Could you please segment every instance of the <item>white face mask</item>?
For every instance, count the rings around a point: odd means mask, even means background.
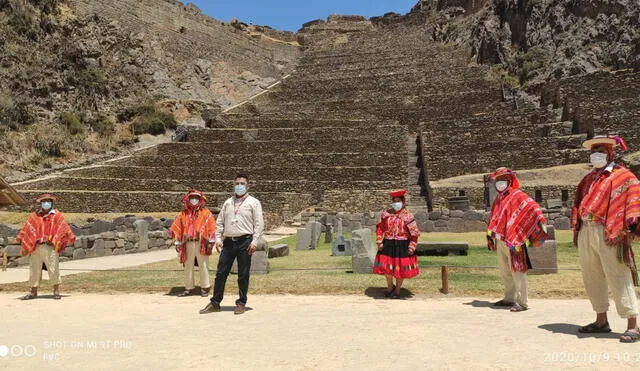
[[[189,201],[192,206],[197,206],[200,201],[199,199],[195,198],[191,198]]]
[[[602,168],[606,166],[608,162],[607,159],[608,155],[604,153],[595,152],[590,155],[590,161],[594,168]]]
[[[501,181],[496,181],[495,187],[498,192],[501,192],[505,190],[508,186],[508,181],[504,180],[499,180]]]
[[[50,201],[43,201],[41,204],[41,208],[46,211],[50,210],[52,207],[52,202]]]
[[[241,196],[245,194],[247,190],[247,186],[244,184],[238,184],[234,186],[234,191],[236,195]]]
[[[400,211],[402,209],[403,205],[403,203],[401,202],[393,202],[391,205],[394,210],[396,211]]]

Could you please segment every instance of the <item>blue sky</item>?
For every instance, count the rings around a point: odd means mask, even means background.
[[[230,0],[182,0],[185,4],[190,2],[194,4],[206,14],[221,21],[228,22],[231,18],[236,18],[243,22],[259,25],[267,25],[278,30],[297,31],[303,23],[317,19],[325,19],[331,14],[338,14],[361,15],[368,17],[379,16],[391,11],[405,15],[418,0]]]

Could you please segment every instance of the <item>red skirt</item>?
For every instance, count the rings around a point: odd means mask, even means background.
[[[377,253],[373,267],[373,273],[383,275],[391,275],[397,278],[411,278],[419,275],[419,266],[417,256],[408,254],[409,246],[409,240],[389,240],[385,239],[383,242],[383,249]]]

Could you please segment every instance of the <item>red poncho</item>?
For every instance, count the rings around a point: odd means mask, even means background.
[[[32,254],[36,249],[38,244],[47,243],[53,246],[56,252],[60,253],[64,251],[65,247],[75,242],[75,236],[66,222],[62,214],[55,210],[43,215],[36,213],[32,213],[18,235],[17,240],[21,242],[21,254],[26,256],[26,253]]]
[[[201,202],[201,204],[195,207],[185,206],[185,210],[180,213],[173,223],[169,230],[169,237],[182,243],[180,254],[180,263],[185,263],[186,259],[186,250],[185,241],[200,241],[201,254],[206,255],[212,255],[206,250],[207,241],[215,239],[216,223],[215,218],[209,209],[201,207],[205,202]]]
[[[514,175],[510,173],[509,187],[504,191],[499,193],[492,206],[488,227],[489,246],[492,250],[496,249],[493,239],[503,240],[511,252],[511,258],[512,270],[518,272],[527,272],[526,251],[526,245],[537,247],[548,237],[545,230],[546,220],[539,205],[530,197],[519,189],[519,183]]]

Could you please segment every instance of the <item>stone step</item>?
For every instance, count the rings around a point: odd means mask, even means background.
[[[215,179],[232,181],[241,168],[218,168],[207,163],[173,166],[158,163],[156,167],[140,166],[106,165],[66,171],[64,177],[128,179],[156,179],[160,178],[178,180]],[[250,175],[251,179],[268,180],[330,180],[334,178],[346,178],[354,181],[374,179],[379,180],[396,180],[405,173],[398,169],[397,165],[362,166],[348,166],[316,167],[302,164],[285,164],[270,166],[249,166],[244,168]]]
[[[231,192],[233,187],[232,179],[213,180],[207,179],[181,179],[113,178],[91,178],[69,177],[57,177],[16,185],[15,188],[22,193],[26,191],[44,191],[55,190],[70,191],[87,191],[85,190],[108,192],[132,191],[151,192],[184,192],[190,187],[209,192]],[[326,190],[360,190],[392,189],[401,187],[407,179],[399,173],[398,179],[381,181],[341,179],[317,180],[270,180],[252,179],[252,192],[293,192],[306,193],[318,195]]]
[[[184,164],[209,164],[213,167],[221,168],[225,167],[236,170],[245,169],[261,166],[261,164],[300,164],[300,166],[311,166],[324,167],[348,165],[353,166],[368,166],[372,164],[397,163],[405,158],[406,152],[387,152],[383,151],[373,152],[377,149],[363,148],[361,152],[327,153],[320,152],[312,153],[305,153],[284,151],[272,154],[258,153],[231,154],[201,153],[189,155],[185,154],[155,154],[139,155],[109,162],[106,164],[132,166],[159,166],[163,164],[170,166],[184,166]]]

